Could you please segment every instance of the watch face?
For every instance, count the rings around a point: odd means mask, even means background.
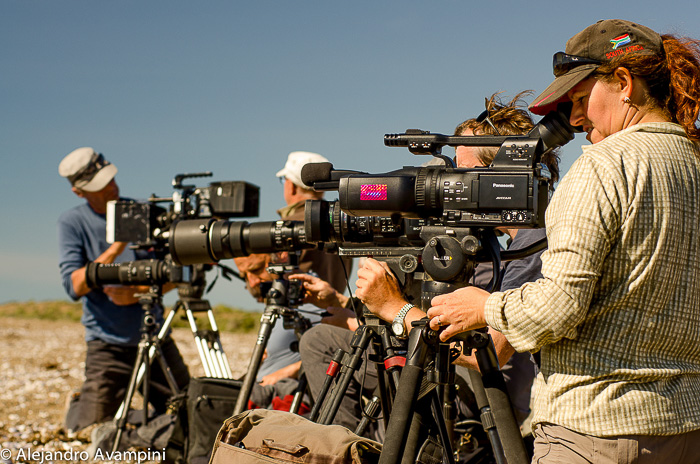
[[[395,322],[393,323],[392,324],[392,329],[394,333],[394,334],[398,336],[403,335],[404,329],[403,323]]]

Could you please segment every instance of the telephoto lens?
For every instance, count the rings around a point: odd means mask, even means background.
[[[90,262],[86,265],[86,282],[89,288],[96,288],[108,285],[150,285],[163,284],[169,282],[181,282],[182,268],[164,260],[152,259],[127,262],[106,264]]]
[[[217,262],[223,259],[246,256],[255,253],[271,253],[281,251],[290,251],[315,247],[305,241],[304,221],[276,221],[249,223],[245,221],[234,221],[207,219],[174,221],[170,231],[169,248],[173,261],[180,265]]]

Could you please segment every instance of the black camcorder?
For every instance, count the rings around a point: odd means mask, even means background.
[[[357,171],[335,170],[330,162],[309,164],[302,169],[302,181],[316,190],[338,190],[340,209],[350,215],[389,217],[396,215],[405,218],[434,218],[446,225],[457,227],[494,227],[498,226],[535,228],[544,226],[544,212],[549,200],[549,171],[540,161],[543,154],[573,139],[574,129],[562,113],[554,112],[548,115],[525,136],[449,136],[418,130],[409,130],[401,134],[388,134],[384,136],[385,146],[406,146],[413,154],[429,154],[444,159],[447,166],[409,167],[382,174],[371,174]],[[440,153],[444,145],[453,146],[500,147],[491,165],[486,167],[464,168],[452,168],[452,162]]]
[[[110,202],[107,207],[107,241],[111,243],[116,241],[129,242],[137,247],[146,248],[152,247],[161,248],[167,243],[168,232],[173,222],[179,219],[216,218],[257,217],[259,208],[259,187],[243,181],[234,181],[212,182],[206,187],[196,187],[192,185],[183,185],[182,181],[188,178],[212,176],[211,172],[178,175],[173,179],[173,186],[176,190],[171,198],[158,198],[154,196],[143,202],[129,200]],[[167,210],[158,204],[169,203]]]

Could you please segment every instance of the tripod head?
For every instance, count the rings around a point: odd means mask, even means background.
[[[189,269],[190,274],[190,278],[178,285],[177,290],[179,298],[201,299],[204,293],[206,286],[206,272],[212,268],[212,266],[208,264],[194,264],[196,265],[183,266]]]

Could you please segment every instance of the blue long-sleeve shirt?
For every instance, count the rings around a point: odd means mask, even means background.
[[[59,253],[59,266],[64,289],[73,300],[79,299],[73,288],[71,274],[76,270],[85,266],[87,262],[93,261],[103,253],[110,245],[106,240],[106,222],[105,215],[96,213],[88,204],[84,203],[69,210],[62,214],[58,221]],[[124,306],[115,305],[101,289],[94,289],[83,297],[83,314],[81,320],[86,329],[86,341],[99,340],[112,344],[137,346],[140,337],[140,328],[143,312],[139,304]],[[114,262],[124,262],[148,258],[148,253],[127,248]],[[156,308],[157,319],[162,319],[162,309]]]

